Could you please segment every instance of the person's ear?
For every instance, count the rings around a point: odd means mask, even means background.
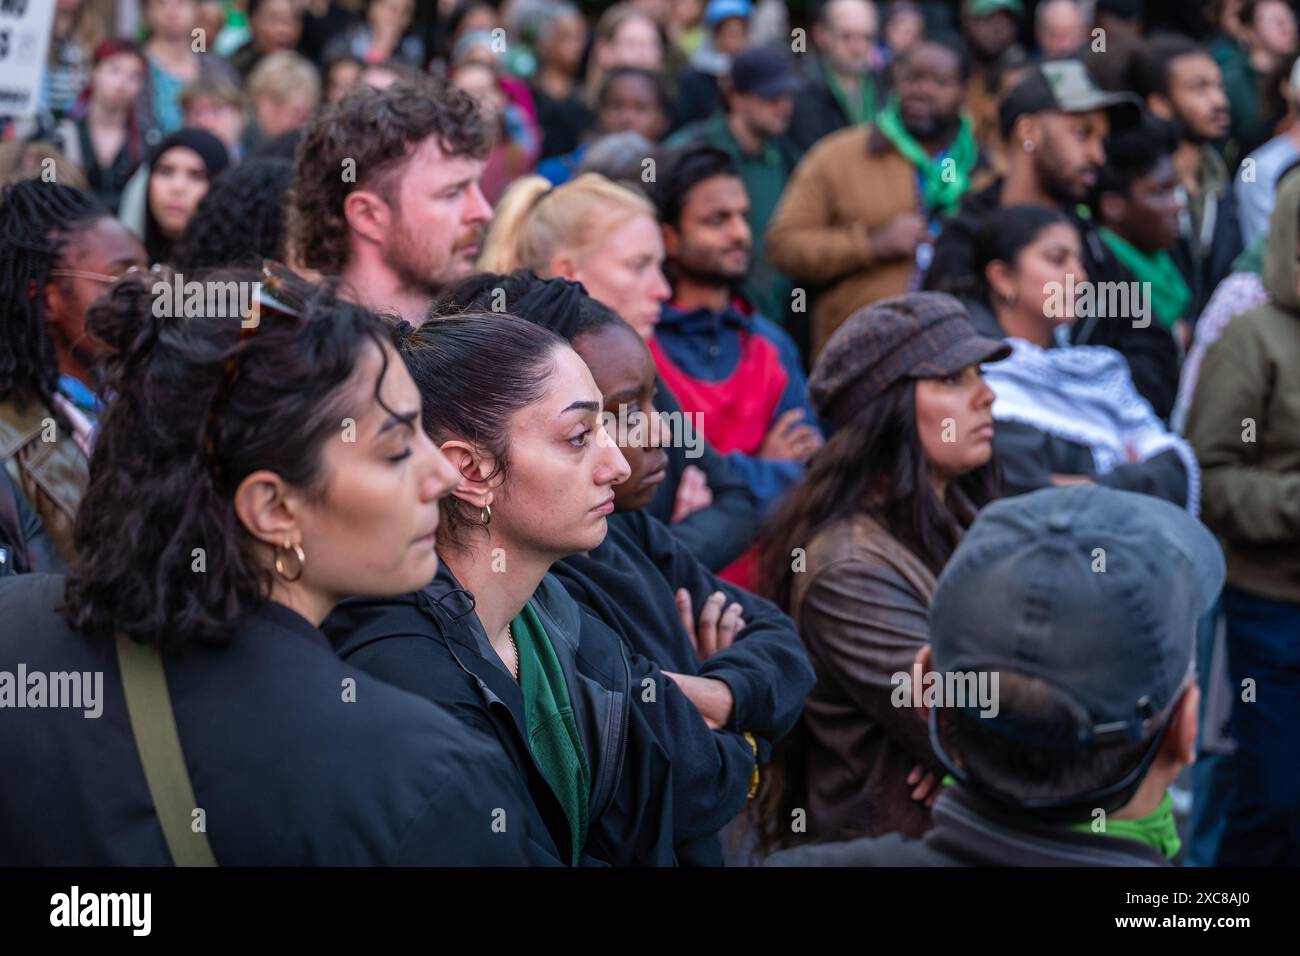
[[[45,310],[46,322],[61,332],[63,322],[66,316],[69,303],[61,284],[56,281],[49,281],[45,287]],[[55,337],[57,343],[59,335]]]
[[[1147,98],[1147,106],[1149,111],[1158,118],[1165,120],[1174,120],[1174,112],[1171,100],[1168,96],[1162,93],[1150,93]]]
[[[234,495],[234,505],[237,517],[251,535],[274,549],[300,544],[303,536],[299,521],[302,497],[278,475],[268,470],[259,470],[248,475],[240,483]]]
[[[1014,297],[1015,285],[1015,278],[1011,268],[1005,261],[995,260],[987,265],[985,271],[985,279],[994,299],[1000,301],[1006,301]]]
[[[1112,192],[1103,192],[1098,197],[1098,212],[1102,223],[1123,223],[1126,219],[1128,202],[1126,198],[1120,194]]]
[[[369,190],[360,189],[353,191],[346,196],[343,206],[343,213],[350,229],[375,244],[382,244],[390,232],[393,219],[392,211],[388,203]]]
[[[571,253],[567,250],[562,249],[555,252],[547,268],[547,274],[552,277],[558,277],[570,281],[577,281],[578,268]]]
[[[493,488],[499,483],[499,476],[495,477],[496,463],[492,457],[485,455],[471,443],[458,439],[445,441],[439,448],[460,475],[460,480],[451,494],[474,509],[481,509],[492,504],[494,496]]]
[[[1200,688],[1193,682],[1187,687],[1170,718],[1171,724],[1162,744],[1162,755],[1181,767],[1195,763],[1200,699]]]
[[[919,702],[924,700],[923,688],[925,675],[931,672],[933,662],[931,646],[927,643],[921,647],[914,658],[911,675],[913,700]],[[923,721],[929,721],[929,708],[922,703],[918,703],[917,708],[919,715]]]
[[[1010,146],[1015,152],[1033,153],[1041,148],[1043,136],[1043,129],[1039,117],[1033,114],[1023,114],[1014,122],[1010,138]]]
[[[661,230],[664,246],[666,259],[677,259],[680,246],[680,233],[676,227],[668,223],[661,223]]]

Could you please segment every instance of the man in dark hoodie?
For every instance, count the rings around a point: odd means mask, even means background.
[[[1140,118],[1140,105],[1134,95],[1101,91],[1078,59],[1041,63],[1008,93],[999,110],[1000,129],[1007,142],[1007,174],[983,190],[966,196],[960,215],[947,220],[937,241],[925,282],[925,289],[968,296],[978,284],[974,275],[972,247],[976,233],[998,207],[1018,204],[1037,205],[1060,210],[1071,218],[1082,236],[1084,269],[1092,282],[1118,282],[1125,278],[1081,206],[1095,187],[1105,158],[1104,144],[1112,126],[1130,126]],[[1114,322],[1074,328],[1075,344],[1109,345],[1126,356],[1137,388],[1163,418],[1172,408],[1175,393],[1167,386],[1166,368],[1178,358],[1172,337],[1155,324]]]

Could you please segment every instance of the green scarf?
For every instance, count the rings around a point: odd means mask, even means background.
[[[870,74],[862,74],[859,83],[859,95],[856,102],[851,100],[835,74],[827,65],[823,69],[828,88],[848,119],[851,126],[871,122],[876,113],[875,96],[875,83]]]
[[[970,118],[963,114],[956,136],[943,155],[933,156],[906,130],[902,122],[896,97],[891,97],[884,109],[880,111],[875,120],[877,128],[920,173],[924,206],[933,215],[948,216],[955,212],[963,196],[970,189],[970,177],[978,161],[979,153]]]
[[[591,789],[590,770],[578,729],[563,670],[537,614],[530,605],[526,605],[510,625],[519,656],[519,681],[524,700],[530,749],[541,771],[563,807],[572,834],[571,863],[577,865],[587,836],[589,804]]]
[[[1120,262],[1139,282],[1150,283],[1152,311],[1165,329],[1171,329],[1175,322],[1183,318],[1191,300],[1191,291],[1168,252],[1161,250],[1149,255],[1142,252],[1109,229],[1103,227],[1098,230],[1102,239]]]
[[[1181,848],[1181,840],[1178,833],[1172,807],[1172,798],[1167,792],[1157,809],[1147,816],[1136,819],[1107,819],[1105,829],[1099,832],[1109,836],[1124,838],[1142,843],[1157,850],[1170,860],[1176,857]],[[1093,832],[1091,821],[1072,825],[1072,829],[1082,832]]]
[[[1176,857],[1182,846],[1172,808],[1172,797],[1166,792],[1161,804],[1149,815],[1136,819],[1107,819],[1106,830],[1096,831],[1110,836],[1134,840],[1156,849],[1171,861]],[[1093,832],[1091,821],[1071,825],[1072,829],[1081,832]],[[955,779],[949,773],[941,781],[942,785],[949,787],[955,785]]]

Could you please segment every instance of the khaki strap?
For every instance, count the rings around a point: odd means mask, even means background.
[[[196,832],[191,828],[192,814],[197,805],[180,743],[161,658],[156,648],[130,640],[119,633],[116,640],[123,690],[132,729],[153,804],[174,864],[188,867],[217,866],[206,832]]]

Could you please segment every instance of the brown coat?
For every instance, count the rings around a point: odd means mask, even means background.
[[[905,293],[916,261],[911,257],[881,263],[873,255],[869,234],[900,213],[919,211],[916,169],[870,125],[850,127],[827,136],[813,146],[795,169],[767,230],[766,249],[770,264],[796,281],[817,289],[811,317],[811,362],[835,330],[854,311],[879,299]]]
[[[806,777],[807,839],[816,841],[899,831],[916,837],[929,828],[929,810],[911,798],[906,776],[918,762],[942,774],[929,746],[928,727],[917,709],[893,707],[894,673],[911,671],[917,651],[928,642],[928,608],[936,580],[925,564],[870,517],[860,514],[819,531],[807,549],[807,572],[795,575],[793,614],[818,678],[803,712]]]
[[[54,424],[54,419],[45,405],[30,400],[21,410],[13,397],[0,401],[0,467],[6,467],[18,488],[39,516],[49,537],[54,543],[65,562],[71,561],[73,554],[73,527],[78,506],[89,484],[89,463],[71,434]]]

